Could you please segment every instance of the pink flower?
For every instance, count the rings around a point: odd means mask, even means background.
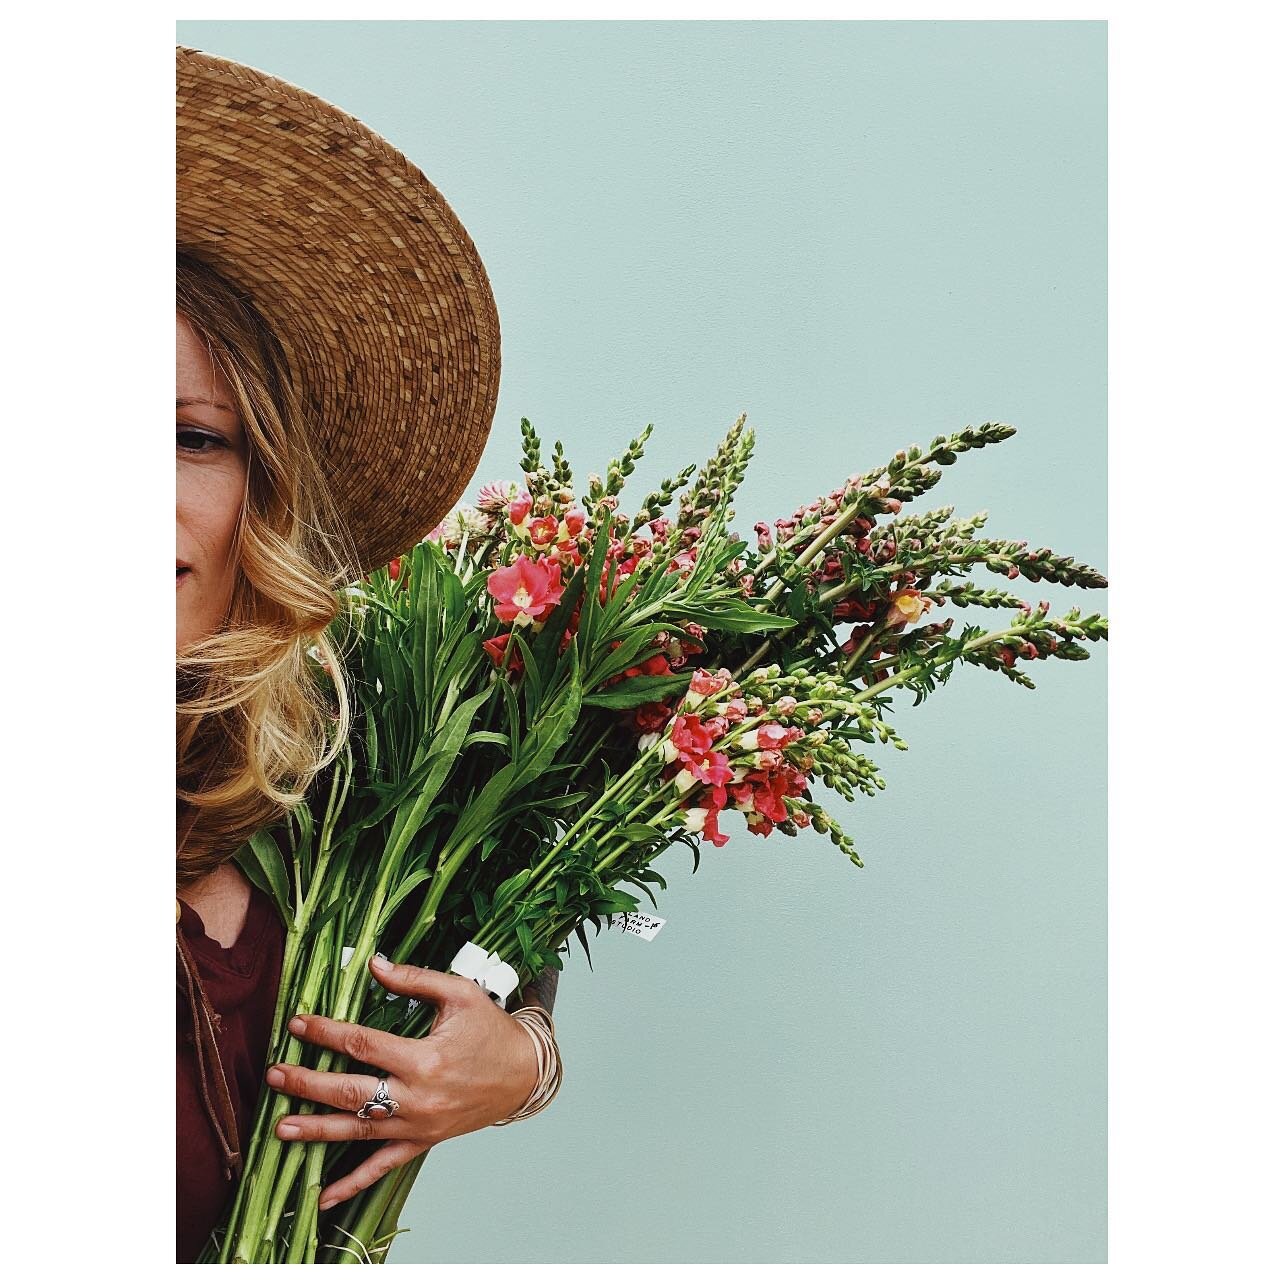
[[[704,626],[694,622],[686,622],[686,630],[696,641],[688,641],[684,639],[679,639],[679,643],[684,654],[690,655],[704,650],[702,643],[705,633]]]
[[[531,509],[532,500],[530,494],[522,492],[508,504],[508,517],[511,524],[519,530],[523,530]]]
[[[525,625],[547,618],[562,597],[561,567],[546,556],[533,561],[521,553],[513,564],[491,572],[487,580],[488,591],[494,600],[496,616],[503,622]]]
[[[785,727],[778,723],[772,722],[759,725],[757,729],[757,748],[766,750],[780,749],[784,746],[802,738],[803,733],[799,727]]]
[[[667,570],[671,572],[677,572],[681,575],[688,573],[694,568],[697,554],[694,549],[689,548],[681,551],[670,561]]]
[[[531,519],[527,527],[527,533],[532,543],[538,546],[551,543],[557,538],[558,530],[558,524],[556,519],[549,514]]]
[[[729,835],[722,833],[718,827],[719,812],[715,807],[710,807],[706,810],[702,830],[703,837],[713,843],[715,847],[722,847],[729,839]]]
[[[715,740],[721,738],[727,731],[729,724],[726,716],[713,716],[708,719],[705,724],[706,728],[710,731]]]
[[[724,668],[712,673],[700,668],[691,678],[690,689],[699,695],[704,696],[716,695],[729,685],[732,676],[729,671]]]
[[[476,507],[484,512],[496,513],[504,511],[519,493],[516,483],[509,481],[493,481],[483,485],[479,493]]]

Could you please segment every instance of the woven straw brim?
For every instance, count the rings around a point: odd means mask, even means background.
[[[264,72],[186,47],[177,47],[177,241],[250,294],[279,337],[292,367],[316,450],[365,571],[408,549],[444,516],[471,480],[493,420],[500,374],[500,326],[490,283],[473,242],[441,194],[417,167],[365,125],[321,99]]]

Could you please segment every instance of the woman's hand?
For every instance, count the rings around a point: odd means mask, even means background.
[[[292,1018],[288,1028],[297,1037],[383,1070],[389,1094],[400,1104],[395,1114],[386,1119],[359,1119],[355,1112],[374,1095],[379,1078],[368,1074],[321,1072],[297,1066],[275,1064],[267,1072],[268,1085],[284,1093],[334,1107],[340,1112],[285,1116],[277,1125],[277,1136],[286,1141],[386,1140],[386,1144],[349,1173],[320,1192],[322,1210],[350,1198],[437,1143],[491,1125],[520,1109],[536,1085],[538,1061],[532,1040],[524,1028],[472,980],[406,964],[391,964],[377,957],[370,961],[371,972],[385,989],[437,1005],[439,1013],[430,1034],[422,1039],[406,1038],[366,1027],[311,1015]]]

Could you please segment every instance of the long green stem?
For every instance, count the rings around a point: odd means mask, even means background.
[[[231,1222],[224,1252],[235,1251],[230,1260],[248,1263],[258,1262],[261,1246],[265,1244],[270,1248],[281,1211],[270,1215],[274,1194],[282,1188],[288,1193],[289,1183],[278,1183],[277,1174],[283,1158],[289,1166],[286,1144],[276,1136],[275,1125],[289,1110],[290,1100],[281,1093],[270,1094],[270,1105],[265,1126],[257,1132],[263,1143],[252,1169],[248,1167],[242,1181],[246,1196],[239,1221]],[[333,951],[331,940],[333,925],[331,921],[323,928],[307,964],[294,1009],[296,1013],[313,1010],[324,986]],[[286,1064],[301,1064],[306,1045],[291,1035],[279,1060]]]
[[[386,1176],[364,1196],[358,1215],[343,1230],[344,1236],[350,1236],[353,1243],[347,1246],[352,1251],[342,1253],[336,1260],[350,1264],[360,1260],[352,1255],[363,1251],[374,1260],[384,1261],[384,1253],[375,1259],[380,1243],[397,1229],[397,1223],[413,1185],[430,1151],[426,1151]]]
[[[827,544],[849,526],[860,516],[863,505],[857,500],[822,528],[812,541],[796,559],[792,567],[802,567],[808,565],[823,549]],[[766,601],[774,602],[788,585],[788,581],[783,575],[769,588],[764,596]]]

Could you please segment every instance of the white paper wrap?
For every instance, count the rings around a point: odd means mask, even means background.
[[[472,980],[486,990],[497,1003],[504,1005],[518,983],[518,975],[512,967],[503,961],[497,953],[488,953],[470,941],[460,948],[450,965],[449,971]]]

